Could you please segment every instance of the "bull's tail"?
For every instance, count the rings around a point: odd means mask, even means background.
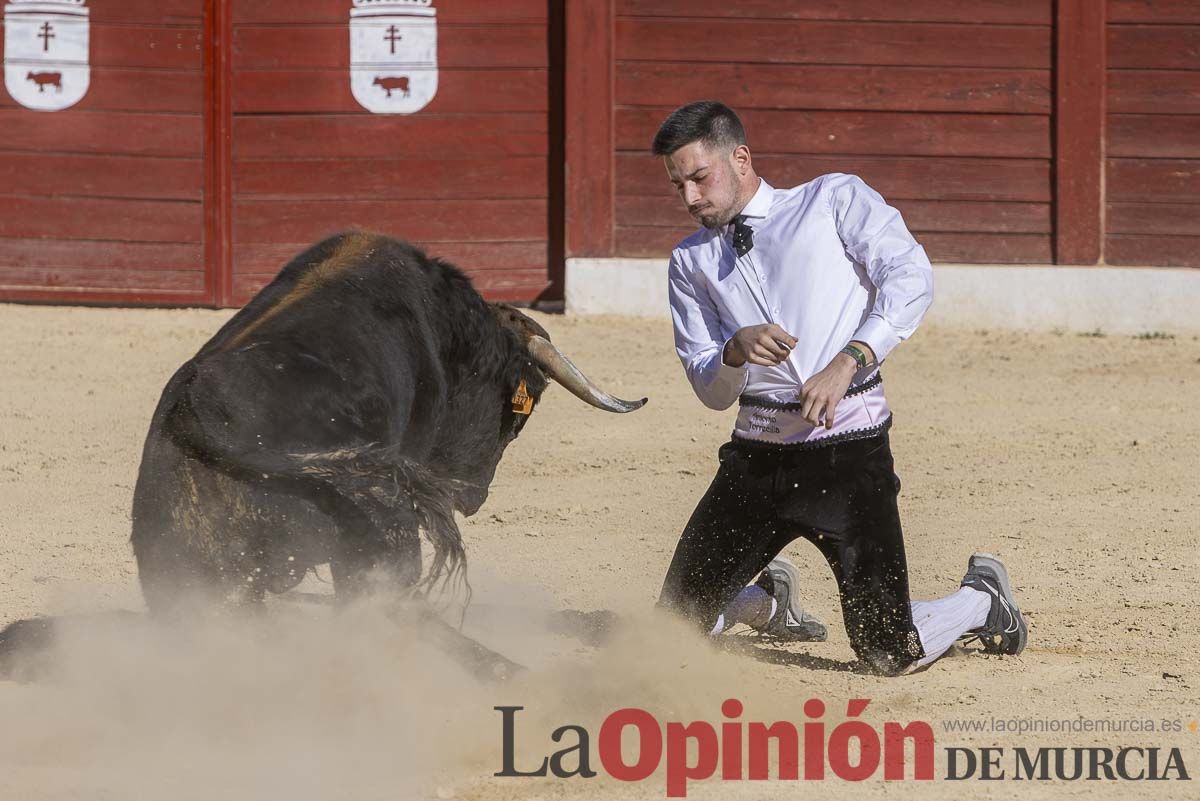
[[[387,546],[415,545],[412,539],[423,534],[434,550],[430,567],[415,583],[414,591],[428,597],[436,594],[443,600],[451,600],[461,592],[468,603],[471,589],[466,579],[466,560],[461,534],[454,516],[456,498],[466,487],[464,482],[436,474],[405,456],[398,447],[374,443],[347,449],[313,452],[288,452],[258,447],[247,448],[228,437],[219,419],[205,420],[197,412],[197,399],[188,386],[186,400],[167,413],[166,429],[173,440],[193,457],[244,481],[280,480],[323,489],[353,506],[387,542]],[[195,373],[194,361],[176,376],[189,385]]]
[[[365,513],[377,529],[395,536],[396,520],[416,518],[417,526],[433,548],[433,557],[429,568],[414,588],[427,597],[465,594],[464,601],[469,601],[470,586],[466,576],[466,558],[460,530],[454,516],[455,498],[465,487],[464,482],[438,475],[400,454],[395,446],[369,445],[337,451],[283,454],[283,471],[325,484]]]

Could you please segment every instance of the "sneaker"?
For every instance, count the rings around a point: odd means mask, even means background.
[[[988,594],[992,602],[985,626],[970,632],[969,638],[978,639],[988,653],[1016,655],[1023,651],[1027,643],[1027,624],[1016,603],[1007,572],[1002,562],[990,554],[976,553],[970,557],[967,571],[960,585]]]
[[[755,583],[775,599],[777,606],[776,612],[765,625],[757,629],[760,635],[790,642],[824,642],[827,638],[827,628],[818,619],[805,612],[800,602],[798,590],[799,576],[796,566],[787,559],[777,558],[772,560]]]

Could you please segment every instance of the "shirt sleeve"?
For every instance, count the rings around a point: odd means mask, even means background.
[[[726,409],[736,401],[748,382],[749,366],[733,367],[723,363],[722,357],[726,339],[722,333],[718,311],[703,286],[697,286],[696,279],[683,268],[678,251],[672,253],[669,270],[669,297],[676,349],[688,379],[696,395],[709,408],[720,410]]]
[[[847,253],[866,270],[869,279],[877,290],[873,308],[852,339],[869,344],[879,362],[883,360],[898,343],[908,338],[917,328],[933,299],[933,278],[932,267],[924,250],[908,231],[898,210],[888,205],[881,196],[858,177],[850,175],[829,176],[831,212]]]

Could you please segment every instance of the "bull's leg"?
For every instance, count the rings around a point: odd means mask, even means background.
[[[390,594],[406,592],[418,581],[421,571],[421,553],[419,539],[415,532],[399,537],[394,543],[359,532],[347,536],[343,531],[330,564],[338,600],[350,600],[368,594],[380,592]]]
[[[418,524],[415,515],[396,509],[379,510],[376,519],[396,518],[391,532],[383,530],[355,504],[339,500],[335,518],[339,532],[330,565],[338,600],[347,601],[367,594],[378,593],[393,595],[406,593],[419,580],[421,572],[421,554]]]
[[[402,536],[381,531],[355,506],[340,509],[338,515],[339,539],[331,565],[337,599],[341,602],[380,592],[384,597],[408,590],[419,580],[421,572],[421,556],[417,520],[392,507],[386,512],[401,517],[396,531],[405,532]],[[416,608],[418,636],[448,655],[481,681],[505,681],[521,670],[521,666],[465,635],[447,623],[421,599],[413,599]],[[397,619],[410,616],[413,607],[407,604],[391,606],[391,615]]]
[[[447,623],[431,610],[424,610],[420,617],[418,631],[421,639],[432,644],[457,662],[478,679],[487,682],[508,681],[525,668],[467,636]]]

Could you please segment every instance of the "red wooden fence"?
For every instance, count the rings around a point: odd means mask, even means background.
[[[1110,264],[1200,266],[1200,2],[1111,0],[1108,5],[1107,135],[1105,260]]]
[[[299,249],[330,232],[356,225],[410,238],[464,267],[488,296],[522,301],[561,296],[563,256],[662,256],[692,227],[648,146],[660,120],[678,105],[704,96],[723,99],[743,114],[759,171],[780,187],[829,171],[858,172],[897,205],[936,261],[1200,265],[1200,5],[1190,0],[840,0],[835,3],[780,0],[437,0],[440,85],[434,101],[415,115],[375,115],[358,106],[349,87],[348,0],[97,0],[91,8],[91,88],[82,101],[63,112],[34,112],[0,96],[0,299],[119,303],[240,305]]]
[[[663,255],[694,226],[675,197],[661,167],[645,156],[657,126],[673,107],[704,96],[719,99],[740,111],[759,173],[778,187],[793,186],[830,171],[857,173],[899,207],[933,258],[945,261],[1046,262],[1052,259],[1051,115],[1053,111],[1052,1],[1014,3],[965,4],[882,0],[835,3],[783,2],[726,3],[713,0],[619,0],[615,3],[616,81],[616,254],[634,256]]]
[[[4,299],[130,303],[203,304],[212,301],[212,279],[204,260],[205,47],[202,0],[124,0],[120,3],[97,3],[90,11],[90,90],[78,104],[60,112],[30,111],[0,92],[0,290]]]

